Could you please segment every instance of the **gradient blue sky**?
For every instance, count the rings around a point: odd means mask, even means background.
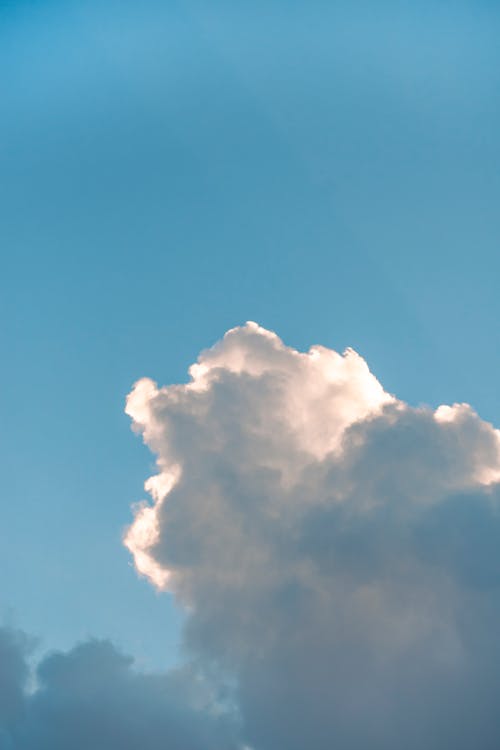
[[[167,595],[158,596],[136,575],[121,544],[122,531],[131,519],[129,505],[145,496],[141,485],[151,469],[151,457],[130,431],[122,406],[133,382],[145,374],[165,383],[185,380],[187,365],[227,329],[250,318],[278,332],[286,342],[301,349],[318,342],[338,350],[350,345],[361,352],[386,388],[412,404],[469,401],[485,419],[499,423],[498,376],[500,369],[499,313],[500,153],[500,8],[494,2],[362,2],[272,1],[268,2],[50,1],[0,2],[0,272],[2,432],[1,460],[2,543],[0,547],[0,614],[5,620],[39,635],[45,648],[67,647],[86,635],[108,636],[150,667],[175,661],[180,619]]]

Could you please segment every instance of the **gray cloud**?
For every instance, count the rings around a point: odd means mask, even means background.
[[[165,674],[144,674],[134,670],[132,660],[118,652],[110,642],[92,641],[76,646],[71,652],[49,655],[39,664],[36,675],[36,690],[26,690],[26,679],[29,672],[26,660],[25,638],[21,634],[0,629],[0,750],[122,750],[235,750],[235,724],[222,709],[220,699],[199,675],[187,668]]]
[[[0,750],[8,750],[10,746],[10,730],[14,726],[21,716],[24,708],[25,689],[28,676],[28,669],[25,658],[28,643],[23,634],[11,630],[5,629],[0,632]]]
[[[386,393],[357,354],[349,351],[342,356],[318,346],[305,355],[285,347],[275,335],[251,324],[231,331],[192,368],[189,384],[159,388],[149,380],[138,381],[126,407],[147,445],[158,455],[159,474],[146,483],[154,502],[140,506],[125,540],[140,572],[160,588],[169,588],[188,609],[185,642],[203,663],[216,666],[233,687],[243,722],[243,740],[257,750],[297,749],[428,748],[497,748],[500,730],[496,700],[500,686],[500,658],[497,633],[500,614],[500,434],[465,405],[412,408]]]

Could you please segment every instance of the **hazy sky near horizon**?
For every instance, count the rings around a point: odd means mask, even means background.
[[[135,571],[120,539],[133,518],[129,506],[145,497],[143,482],[152,472],[153,459],[131,430],[123,409],[134,381],[146,375],[163,384],[186,381],[188,366],[229,328],[251,320],[278,332],[286,343],[303,351],[316,342],[340,351],[353,346],[366,360],[387,391],[414,405],[469,401],[485,420],[500,425],[499,374],[500,178],[500,7],[489,1],[360,2],[272,1],[266,3],[207,1],[14,0],[0,3],[0,272],[2,433],[1,474],[0,617],[41,639],[41,650],[66,649],[87,636],[108,637],[153,670],[177,662],[181,616],[168,594],[157,594]]]

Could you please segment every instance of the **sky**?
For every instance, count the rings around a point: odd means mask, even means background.
[[[24,631],[33,642],[32,661],[49,660],[38,679],[49,693],[57,670],[46,654],[61,651],[76,665],[89,657],[74,646],[91,638],[110,639],[108,658],[117,682],[128,672],[118,653],[129,653],[147,680],[160,671],[170,687],[172,666],[184,669],[186,649],[204,664],[222,659],[212,628],[225,632],[236,653],[224,667],[241,686],[240,705],[251,750],[271,750],[291,741],[263,715],[263,683],[285,703],[279,666],[251,673],[240,649],[254,640],[218,618],[225,609],[248,612],[243,603],[220,588],[220,563],[187,528],[187,509],[172,532],[155,499],[160,535],[145,564],[177,572],[175,540],[205,550],[206,578],[176,573],[162,592],[136,570],[143,545],[126,529],[139,527],[135,504],[148,498],[143,482],[156,472],[155,457],[192,467],[193,477],[211,482],[203,449],[194,465],[185,441],[203,433],[208,444],[223,434],[224,470],[241,491],[253,496],[230,448],[235,425],[249,425],[251,398],[230,380],[235,372],[260,382],[258,404],[264,404],[275,373],[274,358],[259,373],[239,369],[221,344],[221,384],[207,390],[234,406],[226,420],[214,409],[211,434],[186,396],[176,415],[198,429],[179,433],[175,447],[147,434],[149,421],[138,421],[146,446],[134,432],[124,406],[136,380],[147,377],[162,386],[188,382],[190,365],[229,330],[253,320],[296,352],[317,344],[340,353],[350,346],[363,358],[385,392],[431,416],[438,405],[468,402],[485,422],[453,412],[453,420],[466,431],[442,457],[470,474],[451,489],[445,469],[436,484],[442,492],[480,492],[482,512],[473,527],[486,546],[484,566],[497,569],[482,496],[485,475],[496,470],[485,423],[500,425],[499,255],[500,133],[500,7],[489,0],[348,1],[144,0],[5,0],[0,3],[0,316],[1,470],[0,621],[12,632]],[[447,517],[447,499],[439,516],[420,519],[415,535],[427,556]],[[467,568],[467,542],[439,560],[442,570]],[[291,472],[295,448],[285,441],[269,471]],[[231,748],[235,731],[204,725],[200,735]],[[313,497],[335,494],[326,480],[300,475]],[[345,408],[370,421],[375,411],[349,392]],[[1,647],[22,665],[22,636],[9,635]],[[203,493],[189,476],[178,491],[203,507]],[[471,464],[457,449],[473,435],[479,462]],[[320,551],[315,524],[293,528]],[[287,413],[267,428],[299,430]],[[278,547],[270,540],[265,553],[278,571]],[[245,350],[249,327],[236,336],[236,350]],[[245,522],[267,538],[261,516]],[[207,616],[203,621],[189,615],[193,601]],[[171,423],[151,407],[153,424]],[[460,517],[465,525],[471,511],[464,499]],[[324,646],[335,661],[339,641]],[[364,470],[373,479],[375,466],[365,457]],[[466,600],[439,591],[445,602]],[[357,743],[344,727],[346,748]],[[248,465],[261,468],[258,449]],[[324,427],[301,425],[315,436]],[[289,654],[287,641],[276,660]],[[356,675],[349,662],[340,667]]]

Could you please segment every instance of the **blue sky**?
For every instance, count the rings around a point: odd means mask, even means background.
[[[0,612],[7,621],[39,635],[44,648],[67,647],[89,634],[109,637],[150,667],[176,662],[180,617],[168,595],[158,595],[136,575],[120,537],[131,519],[130,504],[144,497],[143,480],[151,472],[152,458],[132,433],[122,407],[133,382],[146,374],[162,383],[184,382],[188,365],[227,329],[250,319],[278,332],[285,342],[302,349],[317,342],[341,350],[350,345],[365,357],[385,388],[413,404],[469,401],[485,419],[499,424],[499,295],[500,13],[492,2],[200,2],[61,2],[5,2],[0,4],[0,197],[2,398]]]

